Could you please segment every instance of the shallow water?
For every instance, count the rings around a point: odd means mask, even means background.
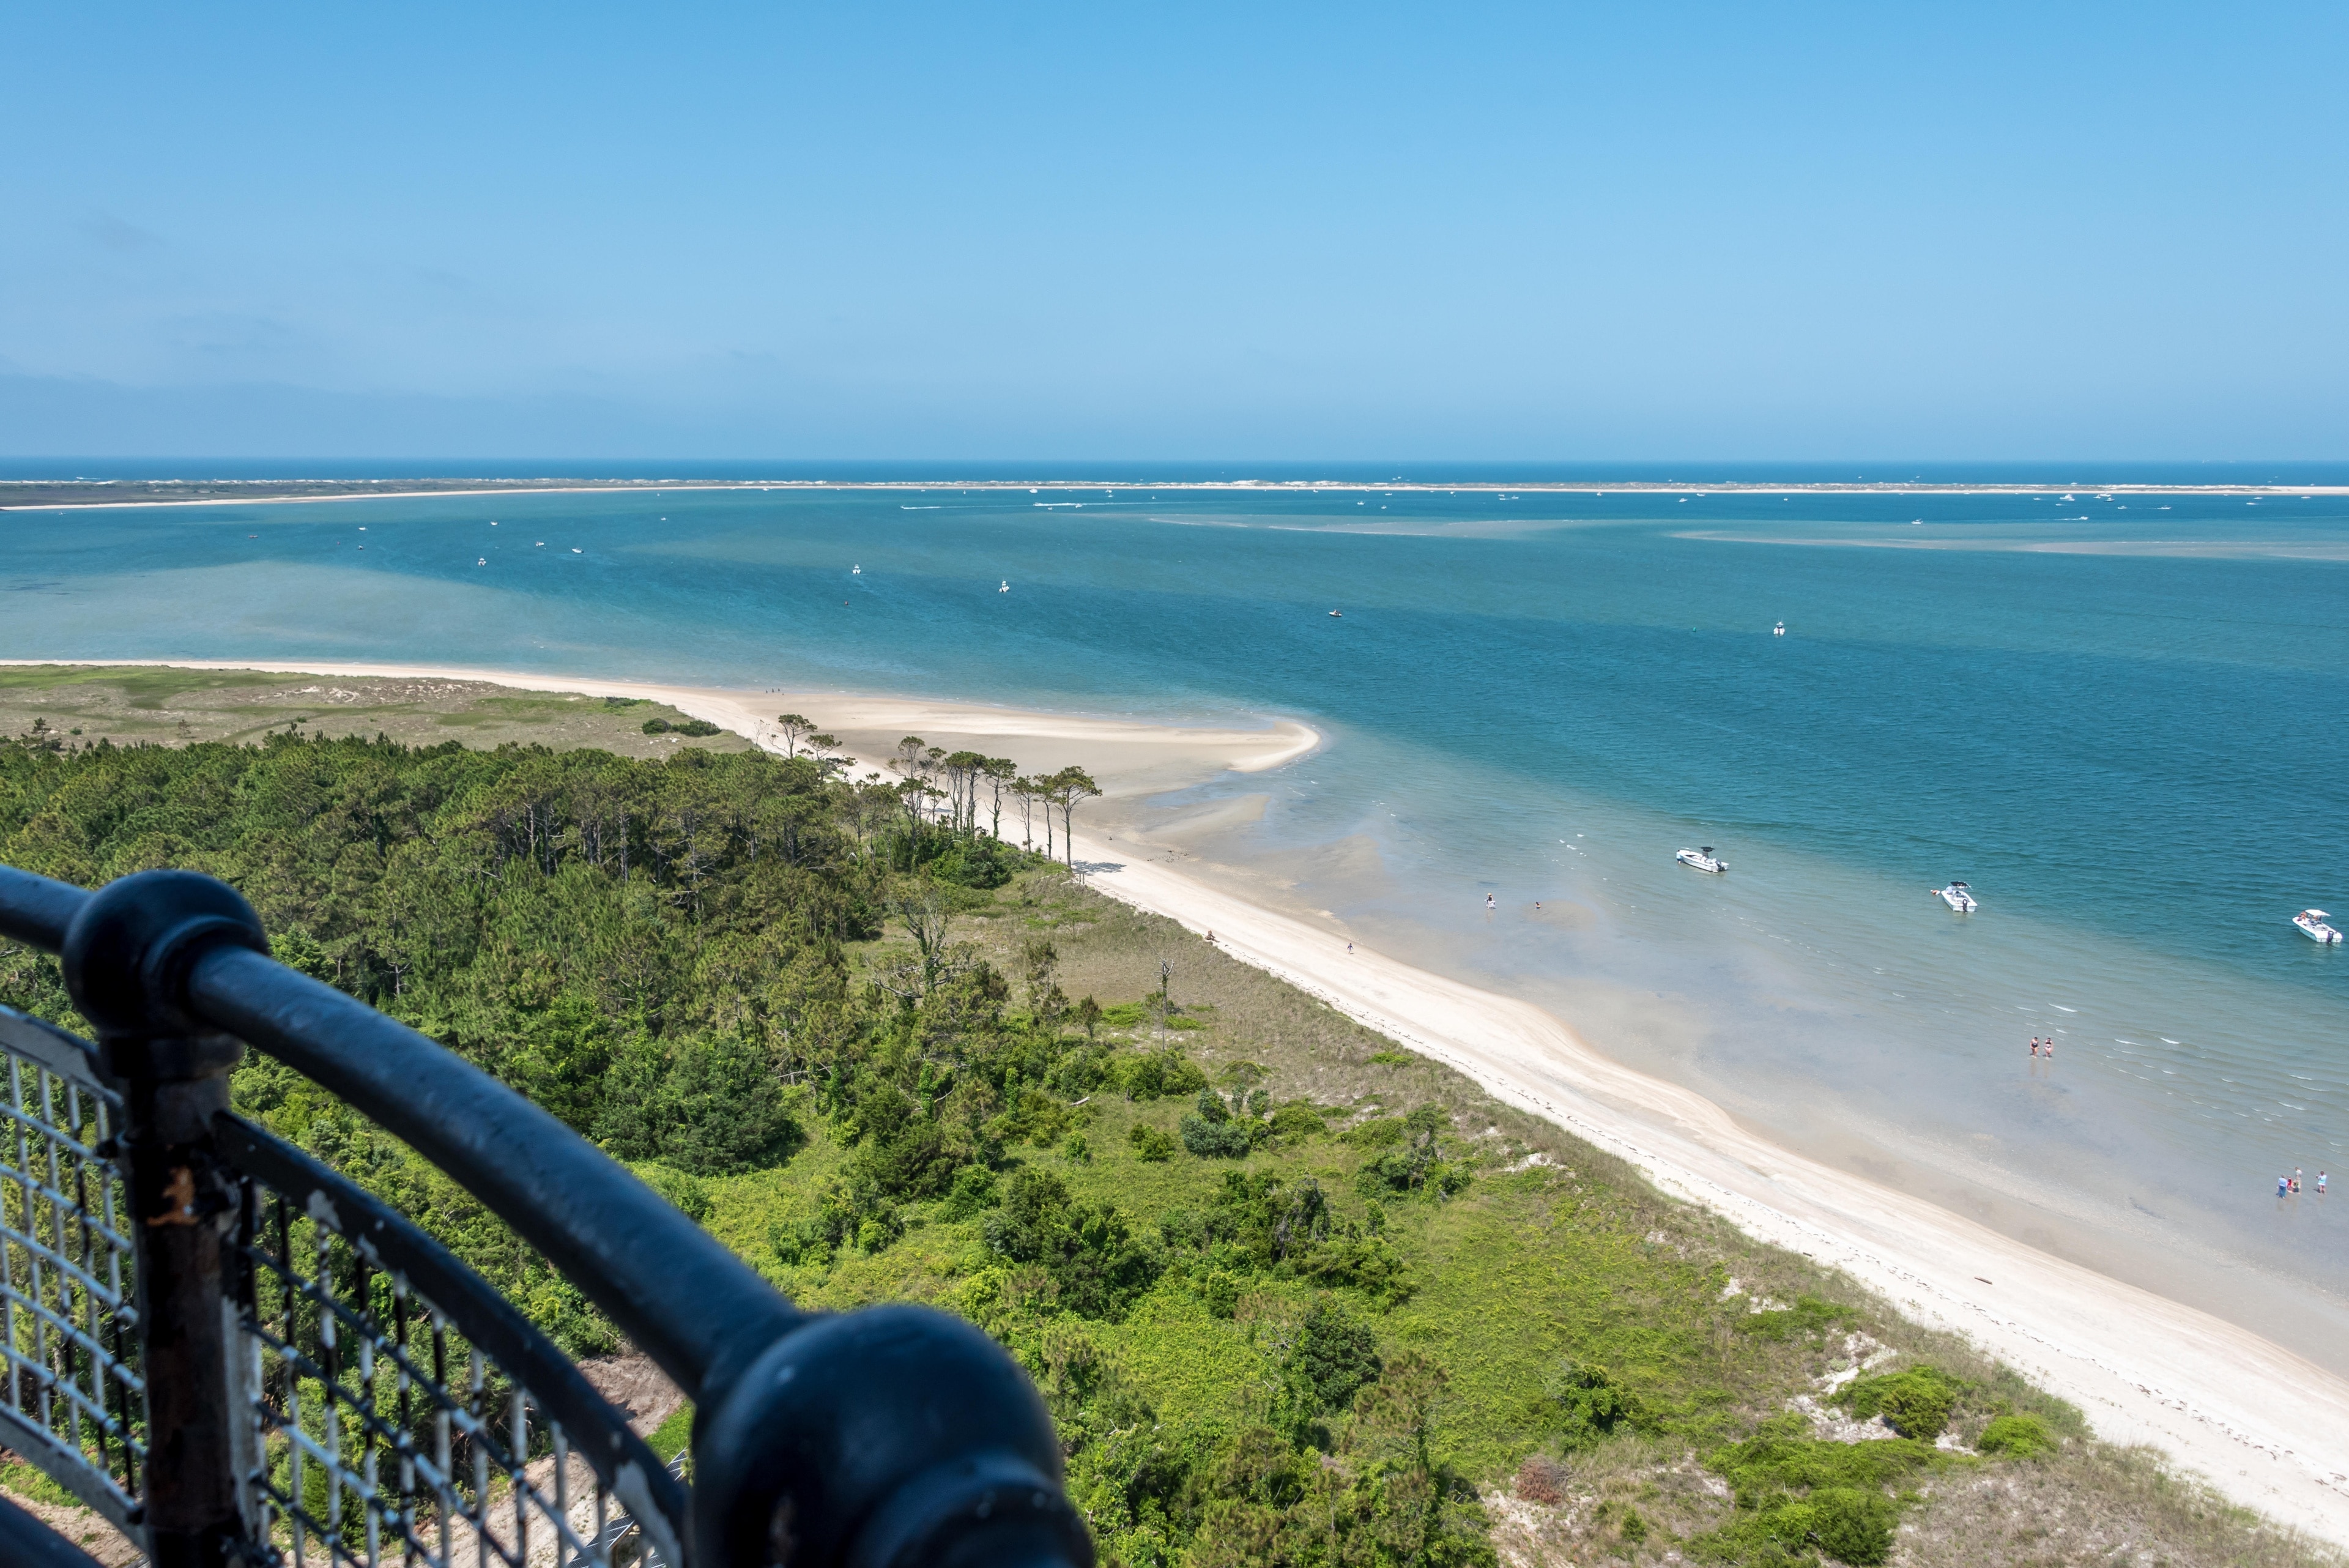
[[[478,497],[0,516],[0,656],[458,661],[742,686],[847,687],[1177,717],[1277,710],[1316,722],[1330,745],[1278,774],[1219,781],[1160,805],[1263,794],[1262,817],[1200,836],[1201,851],[1296,876],[1290,897],[1390,950],[1556,1004],[1602,1047],[1697,1086],[1785,1138],[1980,1213],[2013,1232],[2238,1316],[2333,1363],[2349,1279],[2349,1225],[2312,1197],[2278,1204],[2276,1173],[2349,1162],[2349,950],[2319,950],[2285,922],[2309,903],[2349,912],[2340,825],[2349,802],[2349,503],[2339,497],[2041,497],[1209,492],[967,493],[939,490]],[[1952,917],[1927,890],[1955,876],[1974,885],[1982,912]],[[1670,858],[1690,843],[1720,846],[1733,870],[1708,878]],[[2025,1042],[2053,1032],[2058,1058],[2034,1067]]]

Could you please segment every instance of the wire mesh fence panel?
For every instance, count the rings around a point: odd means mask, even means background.
[[[528,1374],[484,1348],[480,1312],[489,1288],[467,1273],[453,1300],[435,1300],[401,1264],[400,1249],[437,1246],[380,1210],[353,1213],[354,1194],[289,1196],[282,1169],[274,1180],[245,1175],[237,1238],[244,1383],[255,1423],[248,1485],[257,1561],[275,1564],[427,1564],[433,1568],[626,1568],[674,1542],[677,1506],[646,1494],[647,1470],[678,1488],[607,1405],[581,1406],[582,1383],[568,1390],[567,1414],[595,1429],[580,1433],[529,1386]],[[577,1372],[541,1341],[534,1372]],[[279,1146],[279,1159],[304,1158]]]
[[[135,1536],[145,1455],[145,1389],[141,1381],[129,1204],[113,1153],[123,1108],[85,1043],[6,1008],[0,1010],[0,1443],[14,1449],[116,1526]]]

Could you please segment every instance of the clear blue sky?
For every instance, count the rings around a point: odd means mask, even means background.
[[[0,10],[0,455],[1144,458],[2349,457],[2349,5],[51,5]]]

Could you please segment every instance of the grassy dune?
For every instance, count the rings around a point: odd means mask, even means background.
[[[1889,1440],[1882,1427],[1852,1421],[1821,1389],[1864,1361],[1880,1374],[1924,1365],[1947,1370],[1964,1386],[1944,1442],[1904,1478],[1893,1563],[1920,1564],[2144,1563],[2276,1565],[2342,1561],[2168,1472],[2156,1454],[2096,1442],[2079,1416],[1954,1337],[1917,1328],[1842,1279],[1792,1254],[1754,1244],[1720,1219],[1661,1197],[1623,1166],[1180,929],[1047,873],[1029,877],[965,915],[962,927],[1005,970],[1017,970],[1023,940],[1052,940],[1064,990],[1129,1003],[1147,993],[1166,961],[1179,1028],[1103,1030],[1102,1037],[1140,1052],[1177,1044],[1213,1082],[1257,1081],[1278,1102],[1305,1097],[1323,1109],[1330,1133],[1226,1159],[1142,1160],[1129,1137],[1137,1124],[1174,1133],[1189,1100],[1097,1096],[1073,1119],[1088,1158],[1072,1158],[1062,1137],[1016,1158],[1058,1175],[1076,1198],[1152,1217],[1207,1208],[1229,1173],[1318,1181],[1342,1222],[1364,1223],[1372,1203],[1356,1186],[1367,1153],[1344,1130],[1425,1104],[1442,1106],[1474,1171],[1466,1189],[1445,1199],[1381,1201],[1385,1232],[1409,1268],[1409,1298],[1367,1317],[1384,1359],[1416,1350],[1447,1373],[1434,1427],[1438,1461],[1478,1488],[1492,1540],[1504,1560],[1526,1563],[1801,1561],[1801,1554],[1737,1540],[1740,1511],[1720,1453],[1773,1424],[1802,1441]],[[1298,1278],[1256,1277],[1222,1314],[1195,1275],[1170,1271],[1122,1322],[1084,1332],[1164,1424],[1229,1431],[1267,1418],[1315,1286]],[[982,1219],[921,1215],[893,1246],[817,1268],[779,1263],[770,1234],[813,1212],[850,1151],[822,1131],[787,1168],[708,1182],[709,1227],[805,1304],[836,1309],[905,1298],[957,1308],[992,1264]],[[1628,1396],[1633,1413],[1602,1434],[1567,1430],[1554,1392],[1568,1368],[1596,1368]],[[1969,1450],[1994,1417],[2034,1417],[2052,1441],[2029,1458],[1982,1457]]]

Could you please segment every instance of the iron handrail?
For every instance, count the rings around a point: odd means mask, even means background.
[[[144,1370],[155,1418],[203,1423],[211,1403],[233,1403],[216,1360],[222,1253],[205,1172],[272,1158],[225,1110],[225,1076],[243,1041],[312,1078],[433,1163],[538,1251],[695,1400],[696,1480],[688,1505],[684,1568],[750,1568],[771,1562],[877,1568],[994,1563],[1092,1568],[1091,1538],[1061,1490],[1059,1446],[1038,1394],[1008,1355],[968,1324],[926,1309],[884,1306],[838,1317],[803,1315],[745,1263],[603,1152],[528,1099],[397,1020],[274,961],[252,908],[222,882],[184,872],[140,872],[95,893],[0,866],[0,936],[58,955],[76,1006],[98,1027],[98,1067],[123,1088],[133,1125],[123,1143],[139,1244],[140,1324],[151,1349]],[[159,1502],[150,1521],[159,1562],[227,1563],[238,1524],[220,1521],[221,1488],[174,1484],[164,1454],[148,1460]],[[151,1346],[176,1328],[197,1353],[179,1390]],[[359,1203],[356,1188],[331,1200]]]
[[[600,1150],[523,1096],[387,1014],[251,949],[221,942],[194,954],[184,973],[184,1007],[193,1020],[255,1046],[322,1085],[450,1174],[576,1285],[681,1387],[695,1394],[731,1350],[763,1346],[798,1324],[798,1310],[723,1246]],[[14,868],[0,867],[0,934],[53,952],[62,951],[73,920],[96,895]]]
[[[543,1109],[419,1033],[347,995],[250,950],[218,946],[197,961],[188,976],[191,1012],[316,1081],[446,1171],[574,1282],[681,1387],[696,1395],[730,1358],[738,1361],[797,1326],[802,1315],[752,1270],[655,1191]]]

